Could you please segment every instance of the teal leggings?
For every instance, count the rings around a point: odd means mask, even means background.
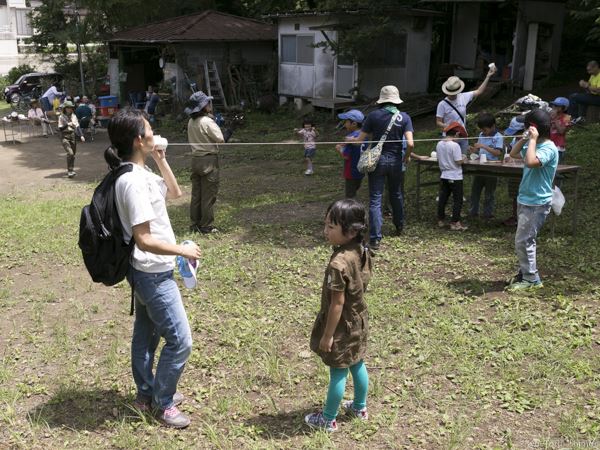
[[[368,375],[366,367],[362,360],[356,364],[347,368],[336,368],[330,367],[330,382],[323,412],[323,415],[326,420],[334,420],[337,415],[339,406],[343,398],[348,372],[350,371],[352,375],[354,386],[354,401],[353,405],[355,409],[361,409],[365,407],[366,403],[368,388]]]

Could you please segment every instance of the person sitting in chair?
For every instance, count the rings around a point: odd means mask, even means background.
[[[36,99],[32,99],[30,104],[30,108],[28,112],[28,119],[35,125],[41,125],[42,131],[44,137],[48,137],[49,122],[44,111],[42,109],[38,100]]]
[[[580,80],[579,86],[585,90],[585,92],[571,94],[569,98],[569,107],[567,111],[573,118],[573,123],[579,123],[584,121],[588,106],[600,106],[600,64],[596,61],[590,61],[585,68],[590,76],[588,81]]]

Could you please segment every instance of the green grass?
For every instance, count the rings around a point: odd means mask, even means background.
[[[583,166],[579,186],[580,203],[578,235],[569,236],[572,202],[557,221],[555,235],[546,227],[539,238],[539,264],[546,288],[534,294],[518,295],[502,293],[503,279],[512,274],[515,264],[512,232],[494,224],[474,222],[467,233],[455,234],[435,228],[435,189],[425,192],[422,222],[414,220],[414,172],[408,172],[407,232],[402,238],[387,238],[375,261],[374,276],[367,295],[370,311],[370,335],[367,365],[370,370],[369,423],[341,419],[341,432],[332,436],[308,431],[302,424],[302,415],[321,406],[329,380],[326,367],[308,351],[308,338],[319,303],[322,274],[331,251],[322,238],[322,216],[329,201],[342,195],[341,161],[332,148],[318,147],[315,176],[303,177],[301,147],[227,148],[223,153],[223,174],[216,221],[223,233],[206,238],[188,234],[188,203],[171,204],[169,211],[178,240],[196,238],[203,251],[198,290],[181,289],[196,343],[179,386],[188,399],[182,408],[193,417],[192,427],[182,433],[161,429],[152,418],[136,413],[128,405],[134,394],[129,368],[131,321],[127,315],[130,287],[105,288],[92,284],[79,259],[76,234],[80,207],[89,200],[93,185],[71,192],[21,193],[0,200],[0,313],[3,317],[0,350],[0,442],[18,448],[320,448],[425,448],[472,449],[582,447],[600,437],[598,298],[600,294],[597,193],[600,186],[596,142],[600,126],[574,129],[569,136],[568,159]],[[298,121],[293,115],[253,115],[235,137],[243,141],[293,139],[291,131]],[[498,188],[498,218],[510,212],[503,182]],[[189,192],[189,171],[184,167],[176,171],[182,186]],[[324,139],[334,138],[333,125],[319,119]],[[431,144],[420,144],[417,153],[430,153]],[[564,182],[568,202],[572,186]],[[416,137],[431,137],[435,132],[423,132]]]

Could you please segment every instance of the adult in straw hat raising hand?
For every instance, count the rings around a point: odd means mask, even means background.
[[[496,72],[496,67],[492,64],[482,84],[475,91],[464,92],[465,84],[459,77],[453,76],[449,77],[442,85],[442,90],[446,96],[443,100],[438,103],[436,114],[436,125],[442,130],[451,123],[456,121],[462,124],[466,130],[467,126],[467,107],[472,101],[486,90],[489,80]],[[458,142],[461,146],[462,152],[466,154],[468,149],[468,143],[465,139]]]

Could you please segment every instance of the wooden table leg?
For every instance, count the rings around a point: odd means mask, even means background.
[[[574,236],[576,235],[577,225],[577,219],[579,207],[578,202],[578,171],[579,170],[575,171],[575,178],[574,183],[575,181],[574,203],[574,208],[572,220],[572,235]]]
[[[417,163],[416,180],[416,212],[417,220],[421,220],[420,211],[420,195],[421,169],[421,165],[418,161]]]

